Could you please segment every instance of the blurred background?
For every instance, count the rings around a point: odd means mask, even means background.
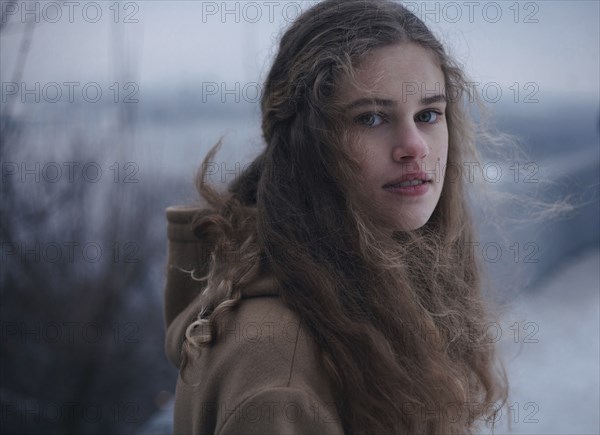
[[[193,178],[207,150],[224,134],[225,143],[209,173],[214,183],[224,185],[234,179],[261,149],[259,98],[280,35],[298,15],[316,2],[261,1],[1,1],[0,17],[1,292],[0,421],[2,433],[139,434],[170,433],[172,400],[178,371],[164,357],[162,301],[166,255],[166,206],[196,201]],[[599,1],[403,2],[435,31],[473,79],[473,87],[494,114],[499,130],[518,136],[524,154],[500,161],[488,159],[473,173],[493,191],[522,194],[528,201],[506,202],[498,212],[509,221],[503,236],[482,217],[481,243],[473,248],[489,268],[491,281],[510,307],[503,322],[492,327],[505,359],[513,393],[508,403],[513,416],[501,415],[496,433],[599,433],[599,268],[599,196],[600,130]],[[574,209],[555,218],[528,220],[523,213],[538,200],[550,202],[567,197]]]

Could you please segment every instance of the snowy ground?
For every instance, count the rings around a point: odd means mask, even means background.
[[[599,351],[600,335],[600,250],[593,250],[575,258],[536,290],[523,296],[515,302],[513,311],[509,316],[509,328],[502,327],[503,336],[501,342],[511,386],[511,397],[509,403],[513,412],[511,432],[507,430],[508,415],[501,416],[498,433],[533,434],[600,434],[600,383],[599,379],[600,365]]]
[[[600,428],[600,359],[599,355],[600,327],[600,250],[591,250],[577,257],[560,269],[537,289],[514,301],[513,310],[495,332],[489,328],[490,337],[501,332],[500,347],[504,355],[511,386],[509,405],[512,409],[511,430],[508,430],[509,415],[505,412],[500,416],[494,434],[600,434]],[[138,434],[143,435],[171,433],[171,408],[169,407],[149,421]]]

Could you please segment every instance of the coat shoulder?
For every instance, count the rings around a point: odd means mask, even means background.
[[[236,424],[236,420],[228,420],[232,410],[247,409],[248,405],[258,403],[263,399],[278,402],[279,406],[297,402],[318,409],[333,409],[334,397],[327,377],[320,361],[317,345],[297,314],[285,305],[279,297],[253,297],[242,300],[238,306],[222,319],[219,336],[213,345],[201,348],[198,352],[188,351],[187,362],[180,370],[176,393],[175,426],[184,432],[201,433],[212,433],[220,426]],[[255,422],[264,431],[265,420]],[[194,431],[202,426],[206,431]],[[328,410],[327,419],[333,419]],[[276,424],[287,424],[284,420]],[[208,410],[206,404],[211,404]]]

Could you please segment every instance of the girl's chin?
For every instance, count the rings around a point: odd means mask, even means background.
[[[390,219],[391,227],[396,231],[411,231],[416,230],[424,226],[428,222],[430,217],[432,213],[424,210],[420,210],[418,214],[414,214],[409,216],[394,216],[393,220]]]

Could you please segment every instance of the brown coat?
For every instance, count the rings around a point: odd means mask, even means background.
[[[205,273],[211,243],[197,238],[191,230],[190,220],[199,209],[169,207],[167,211],[169,247],[165,305],[166,330],[165,350],[171,362],[180,369],[175,393],[174,434],[342,434],[343,430],[333,399],[331,386],[317,357],[317,346],[302,325],[298,316],[281,302],[276,281],[270,276],[261,276],[242,291],[242,300],[238,308],[227,316],[222,328],[223,334],[215,344],[201,349],[200,353],[189,353],[186,366],[181,368],[181,351],[187,326],[195,320],[199,311],[198,298],[202,283],[194,282],[183,270],[197,269],[196,277]]]

